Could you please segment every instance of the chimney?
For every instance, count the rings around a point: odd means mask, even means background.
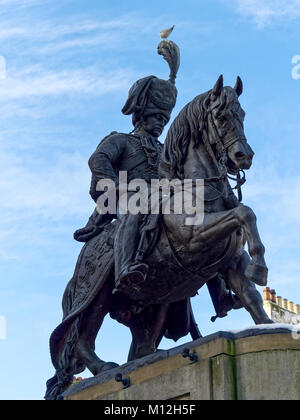
[[[296,304],[294,306],[294,312],[298,315],[300,315],[300,305]]]
[[[283,299],[283,306],[282,304],[283,309],[288,309],[288,303],[287,299]]]
[[[279,307],[282,307],[283,303],[282,301],[282,297],[281,296],[277,296],[276,298],[276,302]]]
[[[294,303],[290,301],[289,303],[288,301],[288,309],[290,312],[294,312]]]
[[[269,287],[265,287],[264,292],[264,301],[268,301],[272,300],[270,289]]]
[[[276,303],[276,292],[273,288],[270,293],[271,293],[271,301],[274,303]]]

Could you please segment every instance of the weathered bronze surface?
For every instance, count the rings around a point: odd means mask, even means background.
[[[244,181],[241,172],[250,169],[254,153],[246,140],[243,123],[245,114],[238,101],[244,87],[239,77],[235,87],[224,87],[222,75],[211,90],[198,96],[183,108],[170,127],[164,145],[157,141],[169,119],[176,102],[175,78],[180,64],[178,47],[171,41],[163,39],[157,51],[168,61],[171,71],[168,82],[152,76],[140,80],[130,89],[128,99],[122,111],[127,115],[132,115],[134,130],[131,134],[113,133],[103,140],[88,162],[92,173],[91,196],[96,202],[100,195],[97,186],[98,180],[112,179],[118,187],[118,171],[127,171],[129,181],[140,177],[148,183],[157,178],[203,180],[205,187],[204,220],[201,225],[189,226],[185,224],[186,214],[175,214],[152,216],[125,214],[100,215],[96,210],[84,228],[75,232],[75,239],[85,243],[78,259],[74,274],[66,289],[63,299],[63,321],[54,331],[50,340],[51,358],[56,371],[55,376],[47,382],[46,399],[56,399],[72,382],[73,376],[87,368],[95,375],[115,367],[115,363],[105,363],[95,354],[95,340],[106,314],[130,328],[133,340],[127,360],[133,360],[155,352],[163,336],[176,340],[190,333],[195,341],[201,336],[193,315],[190,300],[203,285],[207,284],[218,317],[224,317],[232,309],[246,308],[256,324],[271,323],[263,308],[262,298],[254,286],[267,284],[267,269],[264,257],[264,247],[259,236],[254,212],[237,199],[228,180],[228,175],[236,178],[240,198],[240,187]],[[249,254],[243,249],[247,242]]]

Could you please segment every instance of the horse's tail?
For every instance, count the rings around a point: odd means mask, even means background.
[[[86,367],[81,360],[78,360],[76,356],[76,348],[80,335],[80,323],[82,316],[78,315],[72,322],[62,323],[57,328],[52,334],[50,338],[50,350],[52,362],[56,370],[55,375],[47,381],[45,399],[48,400],[56,400],[73,382],[73,376],[84,371]]]
[[[88,242],[83,248],[78,259],[73,277],[67,286],[64,294],[62,304],[64,317],[62,323],[55,329],[50,338],[50,351],[52,362],[56,370],[55,375],[47,381],[47,387],[45,399],[50,400],[56,399],[60,395],[72,384],[74,375],[78,374],[84,371],[86,367],[82,360],[78,359],[76,352],[77,344],[80,338],[82,320],[85,313],[95,299],[99,294],[109,278],[114,266],[114,262],[113,247],[111,239],[113,238],[117,228],[116,224],[112,224],[99,235]]]

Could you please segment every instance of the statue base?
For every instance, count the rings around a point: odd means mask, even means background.
[[[300,400],[300,333],[295,327],[276,324],[271,326],[259,326],[236,333],[228,332],[220,332],[170,350],[163,350],[149,356],[136,360],[92,378],[85,380],[70,387],[63,395],[65,400]],[[122,382],[116,382],[116,375]]]

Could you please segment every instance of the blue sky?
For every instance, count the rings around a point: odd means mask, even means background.
[[[0,81],[0,198],[0,315],[6,319],[7,339],[0,341],[0,399],[39,399],[43,397],[46,381],[53,373],[48,350],[48,338],[61,319],[61,300],[64,289],[72,274],[81,246],[72,239],[73,231],[84,225],[94,206],[88,194],[90,176],[87,160],[101,139],[113,130],[131,132],[131,120],[120,112],[132,83],[139,78],[153,74],[163,78],[168,76],[167,64],[156,53],[160,29],[176,24],[172,38],[181,48],[182,62],[177,81],[179,94],[174,116],[195,96],[211,88],[222,72],[226,83],[234,85],[237,74],[244,80],[244,93],[240,101],[247,114],[245,126],[248,141],[257,154],[244,191],[244,202],[252,207],[258,216],[260,232],[266,246],[270,285],[282,296],[300,304],[299,277],[300,180],[299,167],[299,101],[300,81],[292,78],[292,57],[300,54],[300,0],[200,0],[142,2],[133,0],[0,0],[0,54],[6,59],[6,78]],[[243,309],[211,325],[210,318],[214,312],[205,288],[192,302],[202,334],[209,334],[218,330],[239,329],[254,324],[248,314]],[[97,350],[102,359],[125,363],[130,343],[130,335],[126,328],[107,318],[97,341]],[[174,346],[173,342],[164,340],[162,348]]]

